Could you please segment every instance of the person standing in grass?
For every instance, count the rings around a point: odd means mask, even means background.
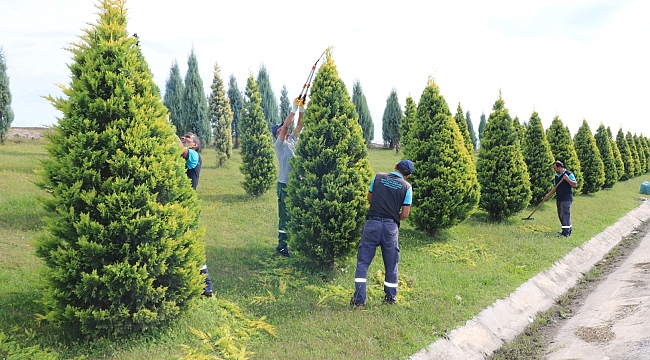
[[[562,229],[559,235],[567,237],[572,235],[572,227],[570,211],[573,199],[573,188],[577,188],[577,182],[573,173],[565,169],[563,163],[560,161],[555,161],[552,165],[556,173],[553,183],[554,187],[549,193],[545,195],[544,200],[548,200],[555,192],[556,196],[556,200],[558,216],[561,223]]]
[[[377,173],[371,182],[367,197],[370,204],[362,234],[362,238],[358,248],[357,265],[355,276],[355,292],[349,304],[356,306],[364,306],[366,299],[366,293],[367,271],[375,255],[377,246],[381,246],[385,270],[385,277],[384,288],[385,296],[384,301],[391,305],[395,303],[398,285],[398,266],[399,258],[398,231],[400,221],[409,216],[412,199],[412,186],[405,180],[409,178],[414,168],[413,162],[409,160],[403,160],[396,164],[393,173]]]
[[[302,120],[304,113],[305,98],[301,99],[296,98],[292,105],[292,109],[282,124],[277,124],[272,127],[272,134],[275,139],[274,148],[279,164],[279,168],[277,188],[279,221],[278,224],[278,244],[275,250],[282,256],[289,257],[290,253],[287,242],[288,236],[286,232],[289,216],[286,210],[287,186],[291,169],[289,162],[294,155],[294,150],[303,127]],[[296,111],[299,113],[298,122],[293,132],[289,135],[289,130],[293,123]]]

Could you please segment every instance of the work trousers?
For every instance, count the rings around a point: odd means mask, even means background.
[[[565,234],[570,235],[572,230],[571,217],[570,213],[571,209],[572,201],[556,201],[557,207],[558,217],[561,223],[562,227],[562,233]]]
[[[280,251],[282,249],[287,248],[288,244],[287,245],[288,236],[286,232],[287,224],[289,217],[287,212],[285,203],[287,196],[287,184],[279,182],[277,184],[278,208],[279,221],[278,224],[278,244],[276,250]]]

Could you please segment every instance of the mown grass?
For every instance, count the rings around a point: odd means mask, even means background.
[[[554,201],[542,206],[531,221],[522,221],[534,208],[499,223],[490,222],[484,212],[478,212],[462,225],[441,232],[440,238],[432,238],[405,223],[400,230],[400,287],[396,306],[382,305],[383,262],[379,251],[370,269],[368,301],[364,310],[352,308],[347,304],[353,292],[355,256],[338,265],[334,273],[313,272],[304,267],[299,256],[287,260],[275,254],[277,199],[272,191],[256,199],[247,196],[241,187],[240,158],[237,151],[224,167],[216,168],[214,154],[210,148],[203,152],[204,163],[198,191],[202,204],[201,222],[205,229],[206,254],[217,298],[199,300],[194,310],[173,323],[154,332],[115,341],[100,339],[90,342],[77,342],[64,338],[51,325],[37,322],[37,315],[43,311],[39,303],[40,271],[47,271],[34,253],[34,242],[43,225],[41,218],[45,214],[36,198],[43,193],[33,183],[35,176],[32,171],[46,153],[42,140],[0,145],[0,331],[25,346],[37,346],[51,350],[63,358],[155,359],[202,358],[209,356],[236,357],[219,352],[213,341],[204,341],[198,333],[209,333],[216,339],[227,339],[223,332],[234,331],[239,327],[224,316],[222,299],[231,313],[241,308],[241,322],[260,319],[272,326],[276,336],[264,330],[242,338],[235,346],[248,357],[258,359],[389,359],[406,358],[468,320],[497,299],[505,297],[533,275],[550,266],[570,250],[598,233],[639,204],[637,199],[640,183],[650,177],[646,175],[616,185],[614,189],[576,198],[573,208],[574,235],[568,239],[556,237],[559,227]],[[390,171],[402,157],[393,151],[371,149],[370,158],[373,171]]]

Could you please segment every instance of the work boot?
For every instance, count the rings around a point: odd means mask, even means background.
[[[389,296],[390,295],[385,295],[384,302],[385,304],[390,305],[394,305],[396,301],[396,299]]]
[[[360,303],[355,302],[354,297],[350,299],[350,305],[355,307],[356,308],[364,308],[365,305]]]
[[[278,250],[277,251],[279,254],[285,257],[291,257],[291,255],[289,249],[286,247],[285,247]]]

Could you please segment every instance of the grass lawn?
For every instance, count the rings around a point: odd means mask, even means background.
[[[237,150],[225,167],[217,168],[213,149],[203,151],[203,166],[198,192],[202,205],[201,224],[207,229],[204,240],[216,298],[200,300],[192,311],[173,323],[153,333],[141,334],[117,341],[102,339],[89,342],[77,342],[63,338],[51,325],[38,322],[38,315],[44,311],[39,303],[40,272],[47,270],[34,253],[35,240],[44,225],[41,218],[45,213],[37,198],[44,193],[33,184],[39,159],[47,156],[43,140],[28,140],[17,144],[10,141],[0,148],[0,359],[12,351],[64,358],[155,359],[201,358],[242,356],[257,359],[395,359],[406,358],[465,322],[497,299],[506,297],[521,284],[611,224],[638,205],[640,183],[650,179],[648,174],[617,184],[613,189],[576,197],[572,211],[574,227],[573,236],[568,239],[556,236],[560,228],[553,200],[534,213],[534,221],[520,221],[535,208],[530,207],[518,215],[499,223],[489,222],[486,213],[479,211],[461,225],[441,232],[440,238],[431,238],[404,222],[400,232],[401,256],[398,301],[395,306],[383,305],[383,264],[379,251],[369,271],[368,300],[365,309],[351,308],[348,304],[354,288],[355,256],[340,264],[335,274],[314,273],[303,267],[299,256],[287,260],[275,254],[277,227],[277,201],[274,190],[258,198],[247,197],[241,186],[240,158]],[[389,150],[370,150],[370,158],[373,171],[390,171],[402,157]],[[254,331],[241,335],[252,326],[267,327],[268,331]]]

